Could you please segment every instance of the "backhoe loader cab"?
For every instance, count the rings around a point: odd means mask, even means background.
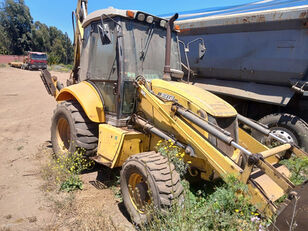
[[[108,122],[113,125],[118,126],[125,126],[127,119],[134,111],[135,99],[136,92],[133,84],[137,76],[144,76],[146,80],[159,79],[163,77],[164,66],[165,62],[166,32],[167,21],[163,19],[142,12],[121,10],[110,8],[111,9],[100,10],[88,15],[83,23],[84,33],[81,50],[80,67],[78,81],[90,81],[98,91],[103,102],[105,115]],[[180,71],[181,67],[177,37],[173,30],[171,42],[171,68]]]

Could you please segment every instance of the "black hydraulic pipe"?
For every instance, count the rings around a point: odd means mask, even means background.
[[[170,72],[171,74],[170,65],[171,47],[171,34],[173,26],[174,21],[178,18],[178,14],[176,13],[175,15],[170,18],[167,24],[166,42],[165,57],[165,62],[164,71],[163,80],[171,80],[171,77]]]
[[[220,131],[216,128],[211,125],[204,120],[200,118],[192,113],[186,110],[179,107],[176,108],[176,113],[182,116],[200,127],[212,135],[218,138],[224,142],[230,145],[233,140],[233,138],[232,137],[227,135]]]

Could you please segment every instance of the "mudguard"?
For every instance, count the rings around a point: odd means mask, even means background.
[[[84,110],[86,114],[90,120],[97,123],[101,123],[105,122],[105,115],[102,101],[96,89],[89,83],[85,81],[84,81],[77,84],[72,85],[68,87],[63,88],[59,93],[56,98],[56,101],[58,101],[77,100],[80,104]]]

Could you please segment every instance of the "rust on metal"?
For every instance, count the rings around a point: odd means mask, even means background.
[[[55,96],[56,94],[56,89],[54,85],[54,77],[51,77],[51,75],[49,71],[47,70],[42,70],[41,73],[40,77],[41,77],[43,83],[49,95],[50,94],[51,96]]]

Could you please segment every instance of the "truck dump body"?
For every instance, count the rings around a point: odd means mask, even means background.
[[[197,82],[203,82],[202,77],[212,78],[218,80],[214,85],[219,85],[219,80],[228,80],[246,82],[255,82],[254,88],[258,87],[258,84],[275,85],[278,92],[285,91],[285,99],[280,98],[275,100],[277,104],[287,104],[293,93],[290,89],[292,83],[299,80],[303,81],[307,81],[308,53],[308,32],[307,20],[308,14],[308,1],[282,1],[275,0],[271,1],[262,1],[249,4],[225,8],[215,8],[208,10],[201,10],[190,12],[183,12],[177,24],[182,28],[178,38],[186,43],[196,38],[203,38],[205,42],[207,49],[206,53],[203,59],[198,59],[198,44],[192,45],[188,56],[191,68],[197,75]],[[266,90],[264,87],[265,91],[270,91],[271,87]],[[204,82],[210,83],[211,79]]]

